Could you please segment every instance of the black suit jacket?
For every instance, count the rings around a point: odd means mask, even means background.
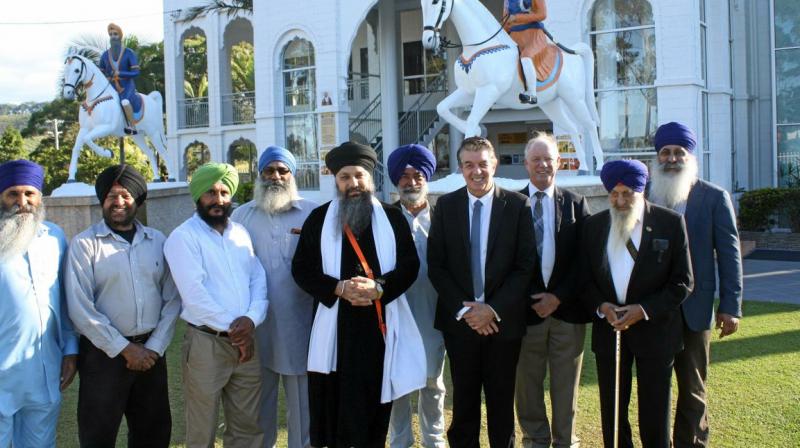
[[[525,315],[527,291],[536,257],[530,203],[527,197],[495,186],[488,236],[484,284],[485,300],[500,317],[498,337],[508,339],[521,338],[526,332]],[[456,315],[463,307],[464,301],[474,301],[471,270],[468,198],[466,186],[439,199],[434,210],[428,241],[428,273],[431,281],[438,294],[435,327],[446,334],[469,337],[478,334],[463,320],[456,320]]]
[[[541,266],[537,263],[532,276],[529,290],[531,295],[547,291],[558,297],[561,303],[551,316],[563,321],[573,323],[586,323],[591,321],[591,315],[586,312],[577,295],[580,278],[580,240],[583,226],[586,219],[591,213],[585,197],[567,190],[556,186],[554,190],[555,250],[555,259],[552,274],[546,287],[541,272]],[[526,320],[527,325],[536,325],[544,320],[528,305]],[[527,185],[520,193],[527,196],[530,192]],[[532,204],[535,199],[531,199]]]
[[[650,319],[642,320],[624,332],[626,343],[634,355],[640,357],[671,356],[682,349],[682,332],[683,326],[680,307],[693,288],[693,278],[685,224],[682,216],[670,210],[646,202],[641,240],[638,253],[627,289],[626,304],[640,304]],[[588,218],[584,226],[582,242],[583,251],[582,257],[584,276],[582,299],[588,311],[594,315],[592,338],[592,350],[599,355],[612,355],[615,350],[615,338],[613,327],[597,316],[596,311],[603,302],[618,303],[610,270],[606,248],[610,226],[610,214],[608,210]]]

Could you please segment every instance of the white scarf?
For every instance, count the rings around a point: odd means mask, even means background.
[[[426,386],[426,359],[422,339],[404,293],[397,298],[386,306],[386,330],[381,399],[381,403],[387,403]],[[337,329],[339,298],[330,309],[322,303],[318,306],[312,327],[308,359],[308,371],[326,374],[336,371],[337,351]],[[341,268],[342,233],[338,217],[339,199],[334,199],[330,204],[325,217],[321,237],[321,252],[324,274],[339,279]],[[396,242],[393,229],[380,202],[373,197],[372,202],[372,231],[381,272],[390,272],[396,267]]]

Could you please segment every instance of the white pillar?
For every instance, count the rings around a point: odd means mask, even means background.
[[[220,15],[215,13],[210,13],[206,20],[205,33],[206,31],[208,88],[209,114],[209,129],[219,128],[221,124],[221,69],[220,58],[221,48],[220,23]]]
[[[382,164],[386,165],[389,153],[399,146],[398,106],[399,72],[398,62],[399,58],[398,45],[397,14],[394,0],[382,0],[378,3],[379,13],[379,34],[380,44],[381,90],[382,94],[381,101],[383,156]],[[390,185],[387,178],[385,185]]]

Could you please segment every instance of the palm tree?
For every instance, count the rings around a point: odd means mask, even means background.
[[[212,0],[205,5],[188,8],[179,21],[182,22],[190,22],[210,12],[214,12],[232,17],[240,13],[252,14],[253,8],[253,0]]]

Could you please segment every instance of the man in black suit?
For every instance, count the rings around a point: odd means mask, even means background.
[[[530,197],[534,224],[534,232],[538,261],[530,286],[530,305],[526,316],[527,333],[522,342],[516,377],[516,400],[517,416],[523,435],[523,447],[530,448],[578,446],[580,442],[575,431],[575,417],[586,327],[591,318],[576,298],[579,266],[580,233],[584,222],[591,212],[584,197],[556,186],[556,175],[560,161],[557,143],[552,136],[541,133],[530,141],[526,148],[525,166],[531,181],[520,193]],[[544,383],[548,367],[550,371],[550,395],[552,406],[552,428],[548,419],[544,396]]]
[[[595,316],[592,333],[592,349],[596,356],[603,434],[606,448],[613,447],[615,376],[615,331],[622,331],[620,384],[619,447],[633,448],[628,412],[631,390],[632,363],[636,360],[639,404],[640,436],[643,448],[668,448],[670,444],[670,398],[671,375],[675,354],[681,350],[683,326],[680,306],[694,286],[685,224],[681,215],[645,201],[643,194],[648,174],[645,165],[635,159],[606,162],[601,173],[601,179],[609,194],[610,209],[586,219],[582,240],[585,281],[583,285],[582,301]]]
[[[530,203],[526,197],[518,193],[504,190],[494,184],[493,178],[497,164],[494,148],[488,140],[472,136],[463,142],[458,152],[459,162],[467,186],[438,199],[434,213],[428,243],[428,270],[431,281],[438,293],[435,327],[443,332],[453,381],[453,418],[447,434],[450,447],[478,447],[481,421],[481,390],[485,393],[490,447],[512,447],[514,436],[514,381],[521,340],[525,333],[526,294],[536,259]]]

